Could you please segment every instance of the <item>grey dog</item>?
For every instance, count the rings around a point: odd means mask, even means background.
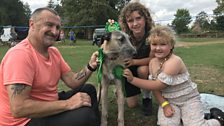
[[[116,66],[120,66],[124,68],[125,67],[124,62],[125,59],[129,59],[136,53],[136,49],[134,48],[130,42],[129,37],[127,34],[121,31],[114,31],[112,32],[107,34],[103,37],[101,41],[103,42],[102,46],[103,50],[104,60],[102,64],[102,78],[100,86],[102,88],[98,88],[98,99],[101,99],[101,126],[107,126],[108,122],[107,120],[108,116],[108,91],[109,85],[114,84],[115,84],[116,90],[117,101],[118,109],[118,116],[117,120],[118,122],[118,126],[124,126],[124,108],[125,98],[124,93],[122,87],[122,80],[115,77],[113,71]]]

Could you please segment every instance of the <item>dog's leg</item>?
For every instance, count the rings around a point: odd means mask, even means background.
[[[101,91],[102,85],[99,83],[97,87],[97,101],[99,102],[101,98]]]
[[[101,119],[101,126],[107,126],[108,122],[107,123],[108,113],[108,101],[107,97],[108,95],[109,81],[107,79],[103,78],[102,78],[102,84],[101,99],[102,112]]]
[[[124,126],[124,96],[122,88],[122,82],[120,80],[116,80],[115,83],[117,91],[117,97],[118,111],[118,117],[117,122],[118,120],[118,126]]]

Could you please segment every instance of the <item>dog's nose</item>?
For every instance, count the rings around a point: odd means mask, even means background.
[[[127,48],[127,50],[128,54],[133,56],[133,55],[137,54],[137,52],[135,48]]]

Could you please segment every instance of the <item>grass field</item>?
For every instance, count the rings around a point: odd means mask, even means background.
[[[174,53],[182,57],[188,68],[191,75],[192,80],[198,84],[199,92],[203,92],[212,93],[220,95],[224,95],[224,57],[223,53],[224,45],[224,39],[196,39],[190,38],[192,39],[178,39],[179,43],[183,42],[186,43],[201,43],[208,42],[214,44],[206,44],[200,45],[200,44],[188,46],[183,46],[175,48]],[[70,46],[67,44],[63,44],[59,43],[55,45],[57,46],[61,52],[64,58],[72,68],[75,71],[77,71],[84,67],[88,62],[90,56],[93,52],[98,50],[98,46],[92,46],[90,41],[82,40],[78,40],[74,46]],[[142,114],[140,106],[134,109],[129,109],[126,105],[125,110],[125,120],[126,126],[156,126],[157,103],[153,100],[153,115],[145,118]],[[109,110],[109,126],[117,126],[116,119],[117,107],[116,103],[116,99],[112,92],[112,86],[109,95]],[[9,48],[5,46],[0,46],[0,60],[3,56],[8,49]],[[91,77],[89,81],[97,86],[96,75],[96,71]],[[65,87],[61,81],[59,85],[59,90],[66,90],[69,88]],[[222,43],[214,43],[218,41]]]

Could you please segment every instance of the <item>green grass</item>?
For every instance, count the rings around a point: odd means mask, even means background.
[[[1,61],[3,57],[9,48],[8,46],[0,46],[0,59]]]
[[[224,70],[224,57],[223,53],[224,45],[224,40],[223,43],[219,44],[214,44],[208,45],[194,46],[186,47],[176,48],[174,52],[181,57],[187,66],[191,75],[192,80],[198,84],[198,88],[199,92],[203,92],[212,93],[220,95],[224,95],[224,76],[223,78]]]
[[[224,43],[216,44],[196,46],[181,47],[175,48],[174,53],[180,56],[186,64],[188,68],[191,75],[192,80],[198,84],[198,88],[200,92],[214,93],[215,94],[224,95],[224,76],[223,78],[224,70],[224,54],[223,56]],[[70,46],[68,41],[65,43],[61,43],[55,44],[61,52],[64,58],[68,63],[74,71],[78,71],[85,66],[88,62],[90,57],[93,52],[98,50],[98,46],[92,46],[92,41],[81,40],[77,40],[76,44]],[[143,117],[140,106],[134,109],[131,109],[125,106],[125,120],[126,126],[156,126],[157,103],[154,100],[153,103],[154,108],[153,111],[153,116],[147,117]],[[117,111],[116,99],[114,95],[112,90],[112,86],[109,93],[109,119],[108,117],[109,122],[109,126],[115,126],[117,125],[116,121],[117,117],[116,115]],[[192,38],[188,39],[178,39],[179,41],[190,42],[203,42],[224,41],[224,39],[195,39]],[[8,47],[4,46],[0,46],[0,60],[8,49]],[[91,82],[97,86],[96,71],[89,80]],[[59,85],[59,90],[66,90],[69,88],[65,87],[61,81]]]
[[[177,41],[188,42],[205,42],[218,41],[223,41],[224,39],[222,38],[178,38],[177,36]]]
[[[204,64],[202,65],[212,66],[218,69],[220,68],[223,72],[224,70],[224,56],[223,54],[224,44],[213,44],[211,45],[199,46],[195,46],[184,48],[185,47],[175,49],[175,53],[182,57],[186,64],[190,66],[198,64]]]

